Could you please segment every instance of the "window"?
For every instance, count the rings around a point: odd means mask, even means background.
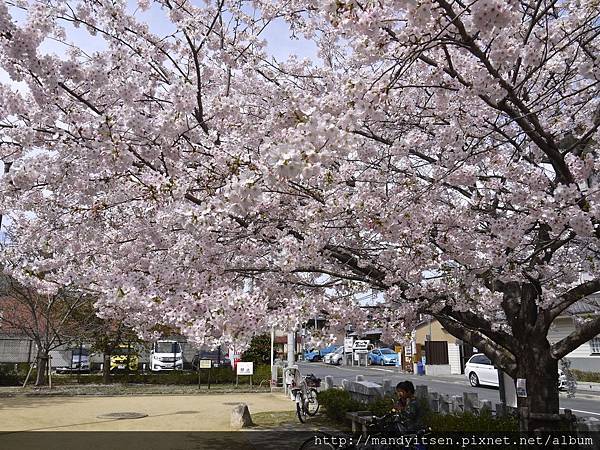
[[[478,364],[482,364],[491,365],[491,361],[484,355],[475,355],[470,361],[470,363]]]
[[[595,337],[589,341],[591,354],[600,354],[600,336]]]

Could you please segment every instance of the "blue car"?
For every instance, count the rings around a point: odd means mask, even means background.
[[[313,362],[317,361],[322,360],[324,356],[334,351],[340,346],[336,345],[332,345],[321,349],[313,348],[304,352],[304,358],[306,361]]]
[[[396,365],[398,361],[398,354],[391,349],[387,348],[381,348],[379,349],[374,349],[368,354],[369,362],[370,364],[385,365]]]

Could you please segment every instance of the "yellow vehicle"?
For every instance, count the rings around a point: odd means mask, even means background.
[[[137,371],[139,368],[139,356],[135,347],[126,345],[120,345],[112,352],[110,359],[110,372],[121,371]]]

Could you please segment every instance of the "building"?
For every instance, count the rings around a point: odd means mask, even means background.
[[[413,364],[424,360],[426,373],[431,375],[452,374],[463,374],[466,361],[478,350],[449,334],[438,321],[432,318],[427,318],[418,324],[413,332]],[[600,314],[600,293],[596,293],[570,306],[560,316],[555,319],[548,332],[548,339],[551,343],[555,343],[567,336],[576,329],[578,321]],[[600,372],[600,335],[599,335],[569,353],[565,358],[571,362],[571,368],[592,372]]]
[[[575,303],[565,310],[560,316],[555,319],[550,328],[548,334],[548,339],[552,344],[567,336],[576,329],[579,321],[596,316],[600,313],[600,293],[596,293],[582,300]],[[571,362],[571,368],[591,372],[600,372],[600,334],[571,352],[565,358]]]

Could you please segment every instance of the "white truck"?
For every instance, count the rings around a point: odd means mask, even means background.
[[[181,346],[179,342],[172,340],[159,340],[154,343],[150,357],[150,370],[157,372],[162,371],[183,370],[183,354]]]

